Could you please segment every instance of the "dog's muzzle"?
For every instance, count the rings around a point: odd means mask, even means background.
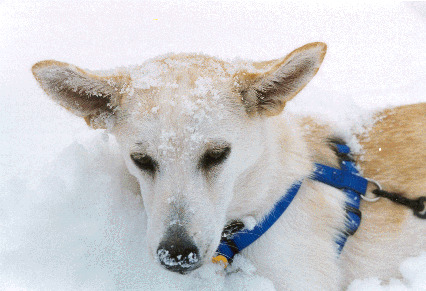
[[[170,271],[176,272],[181,274],[185,274],[194,270],[201,266],[201,261],[198,249],[191,237],[187,233],[184,227],[176,224],[169,227],[162,241],[161,241],[157,250],[157,257],[163,267]]]

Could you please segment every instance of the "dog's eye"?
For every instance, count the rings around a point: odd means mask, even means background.
[[[213,167],[222,163],[229,155],[231,148],[228,146],[225,147],[221,148],[216,148],[208,150],[205,153],[200,161],[200,167],[203,169],[208,170]]]
[[[140,169],[149,173],[150,174],[154,174],[158,167],[158,164],[149,156],[145,154],[135,153],[134,153],[130,155],[133,161]]]

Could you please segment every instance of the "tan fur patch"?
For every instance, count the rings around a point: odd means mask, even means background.
[[[373,178],[387,186],[386,190],[406,193],[407,197],[416,197],[423,193],[426,182],[426,129],[424,125],[424,119],[426,119],[426,103],[411,105],[385,110],[377,114],[377,120],[372,129],[365,134],[359,136],[359,140],[365,152],[360,158],[359,163],[364,172],[365,176]]]
[[[377,180],[383,187],[387,191],[400,193],[409,198],[413,198],[425,195],[426,175],[426,129],[423,122],[418,122],[426,118],[426,103],[399,107],[382,111],[376,115],[377,121],[369,131],[358,136],[359,141],[364,151],[363,155],[358,157],[358,163],[363,171],[364,176]],[[396,204],[384,198],[375,203],[362,203],[362,211],[366,213],[366,219],[375,213],[373,225],[388,225],[388,230],[397,231],[407,216],[412,214],[407,208]]]

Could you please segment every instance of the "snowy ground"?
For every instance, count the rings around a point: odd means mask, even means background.
[[[225,276],[218,275],[214,266],[208,266],[189,276],[174,275],[161,269],[146,257],[144,236],[145,220],[142,203],[134,193],[138,190],[134,179],[128,174],[118,154],[114,139],[100,130],[89,130],[82,121],[55,105],[40,90],[30,72],[31,64],[44,59],[56,59],[94,70],[137,64],[148,58],[169,52],[200,52],[230,59],[237,57],[258,60],[266,60],[283,56],[295,48],[309,42],[322,41],[328,44],[328,53],[321,69],[315,78],[286,109],[296,113],[322,115],[335,122],[344,130],[355,120],[377,108],[426,101],[426,5],[419,3],[341,6],[316,4],[294,4],[275,2],[94,2],[0,1],[0,92],[2,113],[0,119],[0,290],[275,290],[267,279],[257,276],[250,264],[240,257],[235,263],[244,271]],[[354,281],[348,290],[426,290],[426,253],[417,258],[409,258],[400,268],[405,280],[394,280],[383,287],[376,278]]]

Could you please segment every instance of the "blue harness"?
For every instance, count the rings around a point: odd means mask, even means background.
[[[340,165],[341,170],[320,164],[315,164],[316,168],[311,178],[312,179],[343,190],[347,197],[347,201],[345,206],[346,214],[346,229],[342,232],[340,237],[336,241],[339,255],[345,244],[348,236],[353,235],[359,227],[361,220],[361,213],[359,209],[360,203],[360,195],[366,193],[368,181],[364,178],[359,176],[353,160],[349,158],[350,151],[349,147],[343,144],[335,143],[336,151],[339,157],[347,157],[346,161],[343,158]],[[244,229],[237,232],[230,237],[223,236],[220,244],[216,252],[216,256],[213,261],[224,261],[225,265],[232,260],[234,256],[252,243],[268,230],[279,218],[289,206],[300,188],[303,181],[299,181],[293,185],[281,199],[276,204],[269,214],[258,224],[252,230]]]

